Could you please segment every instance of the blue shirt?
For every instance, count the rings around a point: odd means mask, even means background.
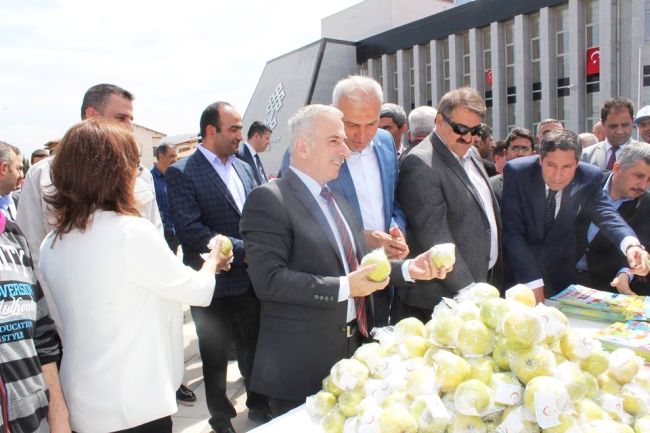
[[[171,212],[168,201],[167,188],[165,177],[166,176],[155,167],[150,170],[153,178],[156,196],[156,200],[159,210],[165,232],[170,232],[175,233]]]

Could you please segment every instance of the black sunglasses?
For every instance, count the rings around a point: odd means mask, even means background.
[[[471,128],[464,125],[455,123],[445,115],[443,113],[439,113],[445,121],[445,122],[449,124],[452,129],[454,133],[463,136],[469,133],[473,136],[478,135],[481,129],[481,125],[480,124]]]

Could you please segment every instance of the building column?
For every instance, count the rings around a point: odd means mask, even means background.
[[[368,76],[376,80],[376,81],[380,82],[381,70],[381,60],[379,59],[368,59],[367,63],[368,67]]]
[[[480,31],[475,28],[471,28],[469,32],[470,62],[470,85],[479,92],[479,94],[483,96],[485,92],[484,66],[483,53],[483,44],[481,31]]]
[[[600,88],[599,97],[602,102],[618,94],[617,84],[618,78],[617,72],[618,70],[617,39],[618,18],[616,15],[616,7],[617,1],[605,0],[600,0],[599,5],[599,14],[600,20],[599,24],[600,62]],[[639,13],[643,10],[642,8]]]
[[[406,110],[410,109],[411,102],[410,99],[410,83],[408,57],[404,50],[398,50],[396,54],[397,82],[397,99],[396,103]]]
[[[505,37],[503,24],[498,22],[491,22],[490,27],[491,59],[492,65],[493,83],[492,87],[493,93],[493,113],[492,128],[496,137],[504,137],[507,133],[507,112],[505,62]]]
[[[431,68],[432,106],[436,107],[444,94],[444,85],[443,80],[444,80],[443,51],[443,40],[433,40],[430,42],[431,58]]]
[[[586,54],[585,41],[585,9],[582,1],[576,0],[569,0],[568,8],[569,12],[569,20],[572,31],[570,33],[570,40],[569,44],[570,52],[576,54],[571,61],[569,73],[570,83],[570,91],[568,99],[568,109],[569,115],[565,126],[570,129],[579,133],[585,131],[586,121],[585,117],[586,85],[586,69],[585,58]]]
[[[556,30],[554,14],[551,8],[545,7],[540,10],[540,57],[542,60],[540,63],[540,71],[542,90],[542,98],[540,102],[541,119],[556,118],[557,112],[557,79],[555,59],[556,57],[556,46],[555,44]]]
[[[415,94],[415,99],[413,102],[416,107],[426,105],[427,101],[426,96],[426,72],[425,55],[424,51],[425,47],[421,45],[415,45],[413,48],[414,76]]]
[[[448,36],[449,50],[449,59],[450,81],[450,90],[456,89],[463,86],[462,66],[463,57],[462,37],[455,34],[451,34]]]
[[[394,71],[390,68],[389,54],[383,54],[381,58],[382,68],[382,81],[381,81],[384,98],[384,102],[397,102],[392,100],[393,90],[395,86],[394,79]]]
[[[515,124],[519,126],[529,128],[532,124],[532,78],[531,55],[530,30],[530,23],[528,17],[523,15],[517,15],[514,19],[513,33],[514,43],[514,52],[515,62],[514,69],[516,92],[515,117]]]

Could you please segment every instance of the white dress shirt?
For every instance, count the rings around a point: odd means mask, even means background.
[[[233,166],[233,162],[236,157],[234,154],[228,157],[225,163],[215,154],[203,146],[199,144],[198,149],[206,158],[211,164],[226,186],[238,207],[239,212],[241,213],[246,197],[243,184]]]
[[[346,161],[353,181],[363,220],[363,228],[366,230],[378,230],[384,232],[385,230],[384,206],[382,188],[382,181],[376,154],[373,149],[374,143],[372,142],[360,152],[353,152]]]

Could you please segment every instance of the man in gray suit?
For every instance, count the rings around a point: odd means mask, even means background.
[[[410,151],[401,161],[397,195],[406,216],[407,240],[411,253],[417,255],[432,245],[450,242],[456,244],[456,262],[453,270],[444,281],[417,282],[413,287],[400,289],[397,294],[393,312],[395,319],[413,316],[425,321],[429,319],[433,308],[443,296],[453,297],[458,291],[474,282],[487,281],[490,270],[495,268],[499,252],[500,217],[497,203],[480,159],[472,149],[472,144],[481,127],[481,121],[486,109],[485,104],[475,89],[461,88],[446,93],[439,103],[434,132]]]
[[[604,170],[612,170],[613,165],[621,151],[625,146],[633,141],[631,137],[633,126],[634,108],[631,99],[624,97],[616,97],[606,100],[601,109],[601,121],[605,130],[605,140],[582,150],[581,161],[593,164]]]

